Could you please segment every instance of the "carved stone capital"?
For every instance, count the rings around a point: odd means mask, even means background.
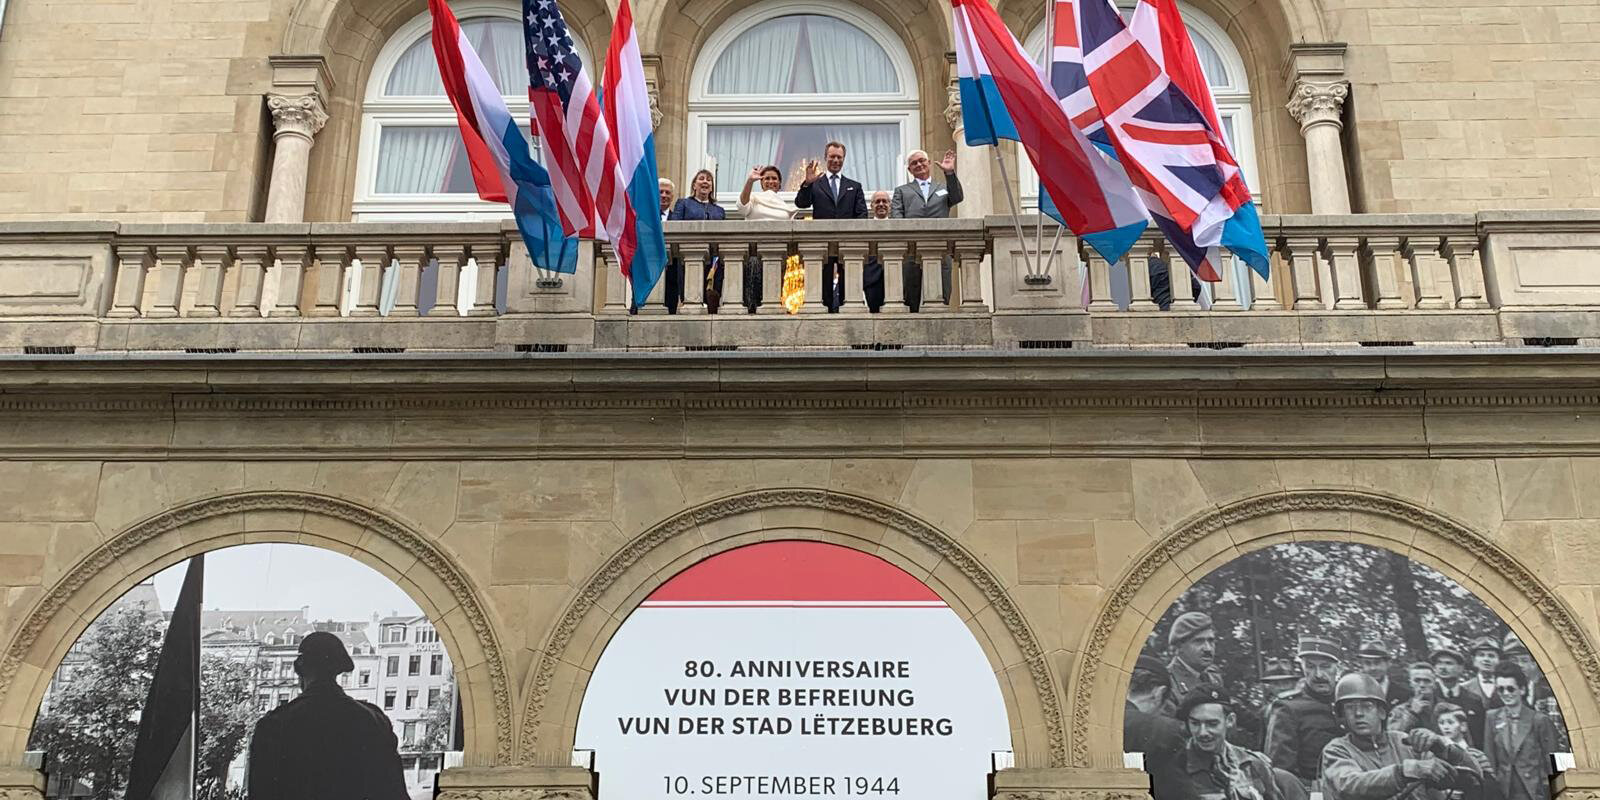
[[[1344,103],[1349,94],[1348,81],[1321,81],[1301,80],[1296,82],[1286,109],[1301,126],[1302,132],[1318,124],[1330,124],[1342,128],[1341,114]]]
[[[962,105],[959,84],[957,80],[951,80],[947,87],[947,105],[943,113],[945,120],[953,130],[961,130],[964,126],[962,122]]]
[[[646,84],[650,116],[653,130],[659,129],[663,118],[663,114],[660,108],[660,90],[656,81],[650,80]]]
[[[322,129],[329,119],[319,95],[313,93],[298,95],[268,94],[267,102],[272,118],[276,135],[298,135],[310,140]]]

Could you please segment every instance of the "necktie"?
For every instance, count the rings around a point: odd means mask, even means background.
[[[835,199],[838,199],[839,189],[838,181],[839,177],[837,173],[830,173],[830,192]]]
[[[929,184],[927,180],[919,181],[922,200],[927,201],[929,197]]]

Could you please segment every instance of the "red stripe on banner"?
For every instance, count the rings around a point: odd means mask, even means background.
[[[1089,79],[1095,90],[1094,94],[1098,107],[1120,110],[1157,80],[1160,75],[1160,69],[1141,46],[1133,44],[1114,54],[1110,60],[1089,73]]]
[[[592,210],[588,193],[565,133],[560,97],[546,89],[530,90],[530,106],[548,159],[552,184],[562,221],[564,233],[568,235],[580,234],[591,226]]]
[[[455,110],[477,192],[482,200],[497,202],[508,202],[497,162],[484,139],[485,132],[478,130],[478,120],[468,84],[465,65],[460,49],[463,38],[456,18],[443,0],[429,0],[429,8],[433,23],[432,42],[445,91]]]
[[[679,573],[652,592],[646,602],[697,601],[903,601],[941,601],[940,597],[915,577],[879,557],[839,545],[820,542],[785,540],[748,545],[711,557]]]
[[[1170,145],[1201,146],[1209,146],[1211,142],[1208,132],[1200,129],[1179,130],[1164,128],[1156,128],[1130,123],[1123,126],[1123,130],[1130,135],[1147,142]]]

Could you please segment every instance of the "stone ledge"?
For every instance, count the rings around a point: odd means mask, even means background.
[[[1149,776],[1141,770],[1112,768],[1016,768],[997,771],[993,777],[994,797],[998,800],[1013,798],[1017,800],[1085,800],[1098,797],[1107,800],[1137,800],[1148,797]]]
[[[593,800],[594,773],[582,767],[542,767],[506,766],[502,767],[456,767],[443,770],[437,777],[440,800]]]

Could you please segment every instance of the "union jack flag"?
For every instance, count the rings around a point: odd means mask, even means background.
[[[1212,123],[1124,23],[1117,9],[1107,0],[1063,0],[1057,4],[1075,7],[1077,42],[1081,47],[1083,78],[1103,128],[1096,133],[1109,142],[1158,223],[1191,265],[1207,280],[1217,280],[1213,250],[1223,239],[1223,230],[1236,215],[1254,220],[1253,208],[1238,211],[1250,202],[1235,162]]]
[[[622,237],[634,212],[626,200],[626,183],[620,171],[617,150],[573,39],[555,0],[523,0],[523,19],[530,87],[529,94],[533,120],[550,162],[551,180],[565,233],[617,242]]]

